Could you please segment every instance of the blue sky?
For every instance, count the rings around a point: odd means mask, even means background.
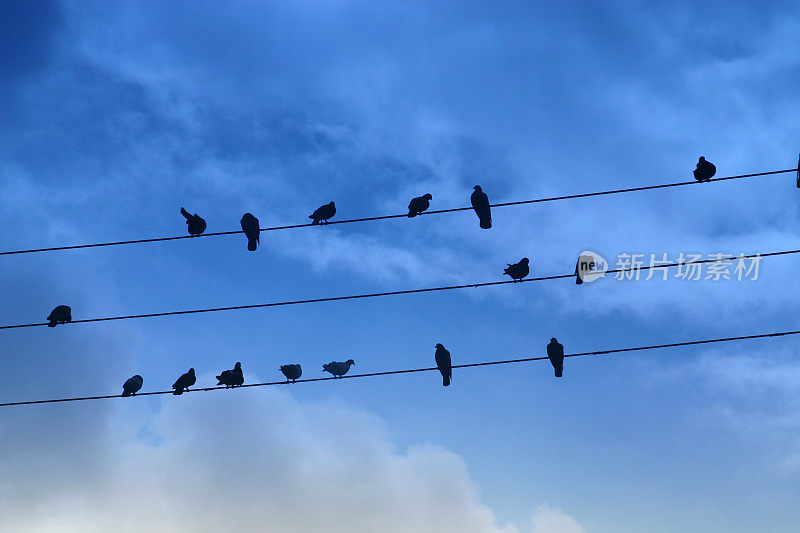
[[[32,2],[0,4],[0,250],[183,234],[182,206],[205,217],[209,232],[237,229],[242,213],[252,211],[264,226],[303,223],[314,208],[333,200],[342,219],[402,212],[412,197],[431,192],[433,209],[465,206],[475,183],[497,202],[688,180],[700,154],[716,164],[720,176],[794,167],[798,157],[799,8],[793,2],[706,2],[544,3],[232,2]],[[564,379],[555,380],[548,362],[458,370],[446,390],[432,373],[187,395],[7,408],[0,415],[0,531],[218,531],[234,524],[247,531],[459,531],[464,532],[793,531],[800,516],[800,365],[794,338],[566,360]],[[480,230],[472,212],[264,233],[257,253],[247,252],[244,235],[3,257],[1,324],[40,322],[57,304],[71,304],[75,318],[245,304],[502,279],[504,264],[529,256],[535,275],[570,273],[581,250],[594,250],[614,263],[618,254],[755,253],[797,248],[800,214],[793,174],[494,210],[492,230]],[[605,280],[576,287],[571,280],[293,307],[6,331],[1,335],[0,402],[118,392],[127,376],[140,373],[146,390],[163,390],[192,365],[202,385],[213,385],[213,375],[241,360],[248,382],[280,379],[279,365],[301,362],[305,378],[322,376],[321,364],[353,357],[356,373],[428,366],[440,341],[458,363],[541,355],[553,335],[571,352],[796,329],[795,256],[763,259],[757,281]]]

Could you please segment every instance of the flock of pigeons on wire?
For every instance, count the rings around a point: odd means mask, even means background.
[[[472,206],[479,220],[480,229],[488,229],[492,228],[491,209],[488,197],[477,184],[470,198]],[[240,220],[242,229],[248,240],[247,250],[255,251],[259,243],[260,228],[258,219],[250,213],[245,213]],[[452,378],[452,368],[451,353],[439,342],[434,355],[436,365],[442,376],[444,387],[449,386]],[[555,377],[563,377],[564,346],[552,337],[546,348],[548,357],[554,369]],[[245,384],[241,363],[236,361],[233,369],[224,370],[216,377],[218,381],[217,386],[236,387]],[[192,237],[200,235],[206,230],[207,222],[197,214],[192,214],[182,207],[180,211],[186,220],[188,232]],[[331,201],[315,210],[308,218],[312,219],[312,225],[326,224],[336,213],[335,203]],[[694,177],[699,182],[707,182],[716,174],[716,166],[701,156],[694,171]],[[508,265],[504,272],[516,282],[526,277],[530,271],[529,259],[524,257],[519,262]],[[328,372],[335,378],[340,378],[346,374],[355,363],[352,358],[345,361],[333,361],[323,365],[323,372]],[[195,368],[190,368],[187,372],[181,375],[172,386],[175,395],[180,395],[196,384]],[[58,305],[47,318],[49,327],[71,322],[71,308],[66,305]],[[432,197],[431,193],[411,199],[408,208],[408,217],[414,217],[429,209]],[[122,396],[134,396],[143,386],[143,376],[136,374],[124,382]],[[302,376],[301,364],[280,365],[280,370],[289,382],[294,382]],[[582,280],[576,267],[576,283],[581,284]]]

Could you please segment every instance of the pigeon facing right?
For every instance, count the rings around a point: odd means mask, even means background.
[[[470,199],[473,208],[479,218],[479,224],[482,229],[488,229],[492,227],[490,202],[489,204],[488,196],[482,190],[480,186],[476,185]]]
[[[432,194],[425,194],[425,195],[418,197],[413,198],[409,204],[408,209],[409,209],[408,218],[414,217],[418,215],[429,208],[432,198]]]
[[[441,343],[437,343],[436,346],[435,359],[437,367],[442,375],[443,381],[443,386],[449,386],[451,382],[452,374],[451,354]]]
[[[188,372],[181,375],[171,387],[176,390],[172,393],[175,395],[183,394],[184,390],[188,390],[188,387],[192,386],[196,383],[196,379],[195,372],[194,368],[190,368]]]
[[[526,277],[529,273],[529,258],[522,258],[519,263],[513,264],[508,264],[508,268],[504,269],[504,273],[512,277],[514,281],[518,281]]]
[[[126,397],[132,396],[142,388],[143,382],[143,378],[139,375],[135,375],[124,382],[123,387],[123,391],[121,396]]]
[[[555,377],[562,377],[563,373],[564,347],[558,342],[556,338],[551,338],[550,342],[547,346],[547,353],[550,361],[554,368]]]
[[[236,362],[234,368],[230,370],[226,370],[216,377],[218,380],[218,385],[225,385],[227,389],[230,387],[241,386],[244,382],[243,374],[240,362]]]
[[[335,203],[333,201],[328,204],[322,206],[316,209],[313,214],[308,217],[308,218],[312,219],[312,225],[323,224],[327,224],[328,219],[334,216],[336,212]]]
[[[207,226],[206,222],[203,218],[196,214],[192,215],[182,207],[180,211],[182,215],[186,218],[187,228],[190,235],[194,237],[199,235],[203,233]]]
[[[260,228],[259,221],[255,216],[248,212],[243,215],[240,221],[241,226],[248,240],[248,251],[256,251],[260,238]]]
[[[71,312],[71,308],[66,305],[59,305],[53,309],[47,319],[49,322],[47,327],[54,327],[58,324],[68,323],[72,321]]]
[[[701,156],[693,173],[695,178],[699,182],[708,182],[715,175],[716,171],[715,165],[709,162],[702,156]]]
[[[345,362],[338,362],[334,361],[327,364],[323,364],[323,371],[326,371],[332,374],[335,378],[340,378],[349,371],[351,365],[355,364],[352,359],[349,359]]]
[[[301,377],[302,373],[301,364],[288,364],[286,365],[281,365],[280,368],[281,371],[287,379],[287,381],[292,380],[290,381],[294,382]]]

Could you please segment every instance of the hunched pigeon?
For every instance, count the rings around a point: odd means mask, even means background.
[[[175,395],[183,394],[184,390],[188,390],[188,387],[192,386],[196,383],[196,379],[195,372],[194,368],[190,368],[188,372],[181,375],[171,387],[176,390],[172,393]]]
[[[326,371],[332,374],[335,378],[340,378],[349,371],[351,365],[355,364],[352,359],[348,359],[347,361],[343,362],[339,362],[333,361],[327,364],[323,364],[323,371]]]
[[[525,277],[529,274],[529,258],[522,258],[518,263],[514,264],[508,264],[508,268],[504,269],[504,274],[506,274],[513,278],[516,281],[518,281]]]
[[[327,224],[328,219],[334,216],[336,212],[335,204],[332,200],[330,203],[322,206],[316,209],[308,218],[312,219],[312,225],[323,224]]]
[[[259,221],[255,216],[248,212],[243,215],[240,221],[241,226],[248,240],[248,251],[255,251],[260,240],[260,228]]]
[[[58,324],[68,323],[72,321],[71,312],[71,308],[66,305],[57,305],[51,312],[47,319],[49,322],[47,327],[54,327]]]
[[[180,211],[182,215],[186,218],[187,228],[190,235],[194,237],[199,235],[203,233],[207,227],[206,222],[203,218],[196,214],[192,215],[182,207]]]
[[[281,371],[287,379],[287,381],[291,380],[293,382],[300,378],[302,374],[301,364],[288,364],[286,365],[281,365],[280,368]]]
[[[422,196],[413,198],[409,204],[408,209],[409,209],[408,218],[414,217],[419,214],[428,209],[430,205],[430,201],[432,200],[432,195],[428,193]]]
[[[143,382],[143,378],[139,375],[135,375],[124,382],[123,386],[123,391],[121,396],[125,397],[132,396],[142,388]]]

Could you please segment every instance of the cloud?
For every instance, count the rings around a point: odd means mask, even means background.
[[[542,504],[537,506],[531,519],[531,533],[585,533],[585,529],[578,524],[572,517],[564,513],[561,509],[552,507],[546,504]]]
[[[147,416],[147,400],[141,399],[115,403],[99,432],[87,433],[85,440],[71,439],[58,455],[29,457],[22,467],[3,453],[0,503],[5,531],[40,531],[79,532],[188,531],[339,531],[513,533],[520,531],[514,525],[498,526],[490,508],[480,502],[478,490],[460,456],[432,444],[413,445],[403,453],[393,449],[382,423],[365,411],[333,401],[300,404],[288,392],[272,390],[241,390],[231,393],[200,393],[159,401],[157,411]],[[533,532],[582,530],[571,517],[545,505],[537,508],[532,523]],[[15,448],[15,434],[3,435],[3,448]],[[14,490],[21,478],[27,490]],[[38,412],[27,423],[35,426]],[[69,428],[59,427],[54,432],[68,432]]]

